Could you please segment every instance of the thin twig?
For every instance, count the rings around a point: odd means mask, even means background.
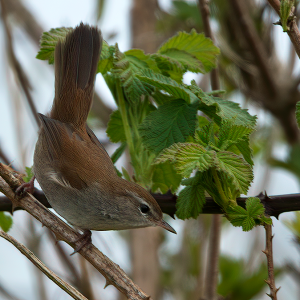
[[[273,300],[277,300],[277,293],[280,288],[276,288],[275,283],[274,269],[273,260],[273,256],[272,241],[274,236],[272,234],[272,225],[267,225],[267,224],[263,227],[265,227],[266,235],[266,248],[262,252],[266,255],[267,259],[268,273],[268,279],[264,281],[269,285],[270,289],[270,294],[266,294]]]
[[[15,55],[12,42],[12,38],[10,29],[7,20],[7,16],[6,1],[4,0],[0,0],[1,4],[1,11],[2,19],[4,26],[6,34],[7,40],[8,53],[10,58],[16,74],[22,88],[24,92],[31,111],[37,126],[39,126],[39,119],[37,113],[30,91],[30,86],[29,81],[25,74],[25,73]]]
[[[221,219],[220,215],[213,215],[212,218],[211,231],[209,243],[209,253],[208,257],[207,270],[205,286],[205,299],[211,300],[215,300],[217,296],[218,272],[219,274],[219,257],[220,247],[221,225]]]
[[[53,272],[49,269],[26,247],[22,244],[15,240],[13,237],[1,230],[0,231],[0,236],[8,241],[12,244],[24,255],[38,268],[51,280],[67,293],[73,298],[79,300],[89,300],[85,297],[80,293],[73,287],[59,277]]]
[[[295,50],[299,58],[300,58],[300,33],[295,19],[292,19],[290,25],[289,23],[290,30],[286,31],[289,36],[295,48]],[[270,5],[271,5],[278,15],[279,17],[280,15],[280,1],[278,0],[267,0]]]
[[[79,239],[81,235],[55,215],[30,194],[26,194],[26,196],[21,199],[15,195],[14,190],[23,182],[14,176],[10,169],[6,166],[0,163],[0,191],[6,195],[12,202],[14,207],[21,207],[33,216],[53,232],[58,240],[64,241],[70,245],[74,249],[80,245]],[[136,285],[132,281],[120,267],[113,262],[101,252],[92,244],[83,247],[77,252],[80,254],[94,266],[106,279],[106,285],[113,285],[122,293],[126,295],[128,299],[135,300],[140,300],[151,299]]]

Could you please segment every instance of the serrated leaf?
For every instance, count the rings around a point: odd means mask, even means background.
[[[154,164],[163,163],[167,161],[174,162],[176,158],[176,154],[178,150],[183,144],[184,143],[176,143],[163,150],[160,154],[156,159],[154,163],[156,163]]]
[[[216,66],[216,57],[220,52],[218,48],[214,45],[211,39],[205,37],[204,34],[199,34],[194,30],[192,30],[191,33],[182,32],[178,32],[178,34],[168,40],[159,48],[158,53],[168,56],[175,60],[179,61],[184,67],[193,72],[200,72],[204,73],[208,72]]]
[[[242,225],[243,232],[244,231],[249,231],[256,225],[254,219],[250,217],[246,217],[243,222]]]
[[[146,82],[142,82],[137,76],[142,70],[150,68],[154,68],[155,62],[151,59],[149,55],[145,55],[142,50],[135,49],[126,52],[127,54],[121,52],[116,43],[115,48],[114,64],[113,73],[119,77],[123,87],[126,95],[129,100],[133,102],[138,101],[142,95],[150,95],[154,90],[153,86]]]
[[[36,56],[37,59],[44,60],[48,60],[49,65],[54,63],[54,53],[55,47],[58,41],[62,40],[66,37],[67,33],[73,30],[73,28],[67,27],[69,28],[63,27],[59,28],[55,28],[51,29],[49,32],[43,32],[40,42],[40,49],[37,55]]]
[[[115,48],[114,46],[109,46],[106,41],[103,40],[101,54],[100,53],[100,58],[98,64],[97,73],[101,72],[103,76],[104,75],[113,68],[113,64]]]
[[[252,153],[252,149],[250,148],[250,144],[249,137],[247,137],[242,140],[238,142],[240,143],[235,144],[235,145],[243,156],[247,163],[249,163],[252,167],[254,164],[254,163],[252,159],[253,154]]]
[[[1,227],[3,231],[8,232],[11,227],[12,227],[13,221],[12,217],[3,212],[0,212],[0,227]]]
[[[171,78],[177,82],[177,83],[181,83],[182,81],[183,75],[186,71],[182,64],[175,60],[167,56],[156,53],[151,55],[152,58],[155,59],[156,63],[162,74],[163,75]]]
[[[202,185],[194,185],[192,186],[188,186],[183,189],[179,194],[176,205],[177,210],[176,211],[176,216],[180,219],[197,218],[200,213],[201,213],[203,205],[204,205],[206,200],[205,197],[205,191]]]
[[[265,210],[263,204],[261,203],[259,198],[255,197],[249,197],[246,202],[246,209],[249,215],[249,216],[253,217],[257,217],[263,215]]]
[[[233,226],[242,226],[243,230],[247,231],[251,230],[254,226],[261,224],[267,223],[268,224],[272,224],[272,220],[264,215],[265,211],[263,204],[260,202],[259,198],[255,197],[251,197],[246,200],[246,210],[240,206],[231,206],[226,209],[226,215]]]
[[[215,151],[207,151],[205,148],[198,144],[190,143],[183,143],[179,148],[175,155],[176,157],[174,165],[177,171],[185,177],[189,177],[193,170],[197,169],[198,171],[202,172],[207,170],[214,165]]]
[[[160,106],[157,110],[152,112],[147,116],[139,127],[139,132],[143,142],[146,147],[153,152],[158,153],[175,143],[184,142],[188,136],[194,134],[196,124],[197,104],[187,104],[184,100],[178,99]]]
[[[230,152],[225,151],[221,151],[217,153],[218,162],[216,160],[216,167],[219,172],[223,172],[230,181],[234,189],[240,193],[247,194],[248,189],[253,179],[253,172],[251,166],[240,157]]]
[[[155,165],[153,173],[152,178],[153,185],[151,191],[155,192],[159,190],[163,194],[168,192],[170,189],[173,194],[176,190],[177,190],[181,182],[182,177],[178,174],[176,172],[174,168],[170,163],[171,162],[166,162],[164,163]]]
[[[231,120],[233,123],[233,125],[242,126],[248,127],[254,129],[256,124],[256,116],[252,116],[249,114],[247,109],[242,109],[237,103],[223,99],[207,95],[207,94],[200,89],[194,81],[192,81],[192,85],[188,87],[194,94],[198,96],[200,100],[199,109],[205,113],[209,117],[215,121],[221,127],[222,122],[226,120]]]
[[[300,127],[300,101],[298,101],[296,105],[296,118],[299,129]]]
[[[218,147],[222,150],[227,150],[231,145],[236,144],[244,140],[253,130],[252,128],[247,127],[240,125],[232,125],[232,121],[226,121],[224,122],[223,122],[220,128],[219,136],[219,140]]]
[[[198,130],[196,131],[195,136],[195,140],[201,144],[205,147],[209,144],[214,142],[214,125],[211,121],[210,123],[202,127]]]
[[[185,101],[189,103],[193,103],[198,101],[198,99],[195,95],[182,85],[179,84],[174,80],[161,74],[158,74],[153,72],[149,69],[143,69],[145,70],[141,70],[140,74],[137,75],[137,78],[143,82],[143,83],[148,84],[155,87],[159,90],[162,90],[175,97],[180,99],[184,99]]]
[[[111,115],[108,124],[106,132],[110,139],[113,143],[124,142],[126,141],[126,138],[123,123],[121,115],[119,110],[115,110]]]

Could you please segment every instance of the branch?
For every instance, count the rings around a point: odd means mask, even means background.
[[[276,217],[278,219],[280,214],[287,212],[296,211],[300,211],[300,193],[298,194],[277,195],[271,196],[261,193],[255,197],[258,197],[265,208],[266,213],[270,216]],[[170,193],[164,194],[151,194],[156,200],[164,213],[169,215],[173,218],[176,213],[176,207],[177,195],[173,194],[169,192]],[[206,202],[204,205],[201,214],[222,214],[224,213],[218,205],[214,201],[211,197],[206,197]],[[8,198],[4,196],[0,196],[0,211],[12,212],[12,202]],[[43,192],[40,190],[35,189],[33,196],[44,206],[51,209],[51,206],[47,200]],[[248,197],[241,197],[237,199],[237,203],[245,209],[245,204]],[[24,208],[17,207],[13,210],[21,210]]]
[[[63,240],[75,249],[81,242],[77,240],[81,235],[55,215],[30,194],[26,194],[26,196],[22,198],[17,197],[14,191],[22,182],[18,177],[18,173],[14,173],[6,166],[0,163],[0,191],[6,195],[12,201],[12,208],[20,207],[28,212],[54,233],[58,240]],[[124,271],[101,252],[92,244],[83,247],[77,252],[80,254],[96,268],[106,279],[106,286],[113,285],[130,300],[141,300],[150,299],[138,286],[134,284]]]
[[[11,236],[4,232],[5,231],[0,230],[0,236],[8,241],[12,244],[24,255],[39,269],[51,280],[67,293],[73,298],[79,300],[89,300],[80,293],[73,287],[59,277],[53,272],[44,265],[29,249],[22,244],[20,243]]]
[[[268,280],[264,281],[269,285],[270,289],[270,294],[266,294],[273,300],[277,300],[277,293],[280,288],[276,288],[275,283],[274,269],[273,260],[273,256],[272,241],[274,236],[272,234],[272,225],[265,225],[266,237],[266,248],[262,252],[266,255],[267,259],[268,273]]]
[[[295,19],[292,19],[290,25],[289,23],[290,28],[287,32],[295,48],[295,50],[299,58],[300,58],[300,33]],[[268,3],[271,5],[278,15],[280,18],[280,1],[278,0],[268,0]]]

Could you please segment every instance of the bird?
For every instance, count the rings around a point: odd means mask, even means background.
[[[82,235],[83,245],[91,240],[91,230],[99,231],[133,229],[154,226],[159,226],[173,233],[177,233],[163,218],[163,214],[157,202],[148,191],[136,183],[119,177],[112,161],[105,149],[87,124],[87,118],[91,107],[94,91],[94,85],[102,44],[102,38],[101,31],[96,27],[81,23],[76,28],[71,30],[64,39],[57,42],[54,53],[55,77],[55,94],[51,111],[49,117],[39,113],[41,123],[34,153],[33,173],[52,208],[70,224],[84,233]],[[75,249],[76,253],[81,249]]]

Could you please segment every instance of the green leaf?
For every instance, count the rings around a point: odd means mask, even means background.
[[[137,77],[140,80],[146,84],[148,84],[155,87],[159,90],[162,90],[175,97],[180,99],[184,99],[185,101],[189,103],[193,103],[198,101],[198,98],[190,91],[182,85],[179,84],[174,80],[161,74],[154,73],[154,72],[149,69],[143,69]]]
[[[187,70],[194,72],[199,72],[204,73],[208,72],[216,66],[216,57],[220,52],[218,48],[214,45],[211,39],[205,37],[204,34],[199,34],[194,30],[192,30],[191,33],[182,32],[178,32],[174,37],[172,37],[167,41],[159,48],[158,53],[162,54],[180,62]]]
[[[253,153],[252,155],[252,150],[250,146],[250,144],[249,137],[246,137],[242,140],[238,142],[240,143],[235,144],[235,145],[243,156],[247,163],[249,163],[252,167],[254,164],[254,163],[252,159]]]
[[[298,101],[296,105],[296,118],[299,129],[300,127],[300,101]]]
[[[221,126],[220,129],[219,136],[219,140],[218,147],[222,150],[227,150],[230,145],[236,144],[244,140],[253,130],[252,128],[247,127],[240,125],[232,125],[232,121],[224,121]]]
[[[184,142],[188,136],[194,134],[196,124],[197,104],[187,104],[184,100],[178,99],[160,106],[156,111],[151,112],[144,120],[139,127],[139,132],[143,142],[146,147],[153,152],[158,153],[175,143]]]
[[[254,129],[256,124],[256,116],[252,116],[249,114],[247,109],[242,109],[237,103],[223,99],[207,95],[207,94],[200,89],[197,85],[195,81],[192,81],[192,85],[188,87],[194,94],[198,96],[201,101],[199,108],[202,111],[209,117],[213,119],[221,127],[222,122],[226,120],[231,120],[233,125],[248,127]]]
[[[177,190],[180,185],[182,177],[178,174],[176,172],[173,166],[169,162],[165,162],[165,163],[155,165],[152,177],[152,191],[155,192],[159,190],[163,194],[168,192],[170,189],[173,194],[176,190]]]
[[[100,58],[98,64],[97,73],[101,72],[103,76],[104,75],[113,68],[113,64],[115,48],[114,46],[109,46],[106,41],[103,40],[101,54],[100,53]]]
[[[248,163],[244,161],[244,159],[230,152],[225,151],[221,151],[217,153],[218,162],[216,160],[216,167],[218,171],[223,173],[229,180],[232,185],[234,190],[238,191],[240,193],[247,194],[248,189],[253,179],[253,172],[251,167]]]
[[[150,57],[149,55],[145,55],[142,50],[137,49],[128,51],[126,53],[122,53],[118,48],[117,43],[115,46],[115,52],[113,73],[119,77],[125,92],[127,99],[134,102],[138,101],[142,95],[150,95],[154,89],[151,85],[141,81],[137,76],[142,70],[150,68],[159,69],[156,67],[154,67],[155,63]]]
[[[60,28],[54,28],[52,29],[48,32],[43,32],[40,42],[40,49],[37,55],[36,56],[37,59],[44,60],[48,60],[49,65],[54,63],[54,53],[55,47],[58,41],[60,40],[64,40],[67,34],[68,33],[74,29],[69,27],[68,28],[62,27]]]
[[[186,70],[182,65],[182,64],[175,60],[167,56],[156,53],[151,55],[152,58],[155,59],[156,63],[162,74],[163,75],[171,78],[177,82],[177,83],[181,83],[182,81],[183,75],[186,71]]]
[[[264,214],[265,209],[264,208],[263,204],[261,203],[259,198],[255,197],[249,197],[246,202],[246,209],[251,217],[258,217]]]
[[[3,231],[8,232],[11,227],[12,227],[13,221],[12,217],[3,212],[0,212],[0,227],[1,227]]]
[[[207,151],[205,148],[198,144],[189,143],[185,143],[179,148],[176,154],[175,167],[177,171],[185,177],[189,177],[193,170],[197,169],[201,172],[207,170],[214,165],[215,153],[214,151]]]
[[[179,219],[197,218],[200,213],[201,213],[203,205],[204,205],[206,200],[205,197],[205,191],[202,185],[196,185],[190,186],[190,185],[186,187],[179,193],[179,195],[177,200],[176,209],[177,207],[176,214]]]
[[[120,158],[124,151],[127,145],[126,141],[125,143],[124,141],[115,151],[112,155],[111,158],[112,162],[115,164],[119,158]]]
[[[240,206],[231,206],[226,210],[226,214],[232,225],[237,226],[242,226],[243,230],[247,231],[251,230],[254,226],[266,223],[268,224],[272,224],[272,220],[264,215],[265,211],[264,207],[259,198],[255,197],[251,197],[246,200],[246,210]]]
[[[29,182],[34,176],[34,174],[32,168],[34,167],[25,167],[26,176],[23,177],[24,182]]]
[[[119,110],[115,110],[111,115],[110,118],[106,132],[110,139],[113,143],[124,142],[126,141],[126,138],[123,123],[121,115]]]
[[[201,144],[205,147],[209,144],[213,144],[214,140],[214,126],[213,122],[210,122],[210,123],[202,127],[198,130],[196,131],[195,136],[195,140]]]
[[[162,92],[158,90],[156,90],[151,96],[154,100],[157,105],[160,106],[166,103],[177,99],[173,96],[164,92]]]

